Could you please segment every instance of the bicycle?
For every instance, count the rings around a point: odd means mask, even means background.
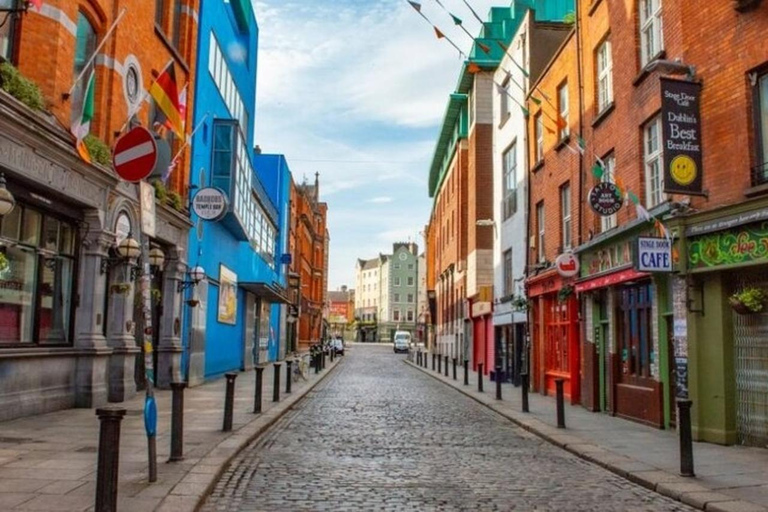
[[[293,359],[293,365],[292,376],[293,382],[297,382],[301,378],[307,381],[309,373],[309,363],[307,360],[310,356],[307,354],[294,354]]]

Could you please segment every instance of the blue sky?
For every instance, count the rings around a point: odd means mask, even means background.
[[[432,206],[426,188],[427,174],[446,101],[457,80],[461,59],[448,42],[438,40],[429,25],[403,0],[255,0],[255,8],[260,30],[260,42],[257,90],[256,141],[265,153],[285,153],[296,181],[313,180],[315,172],[321,173],[321,198],[329,203],[330,254],[329,289],[336,289],[344,283],[354,287],[354,265],[357,258],[368,258],[391,250],[392,242],[412,240],[423,246],[421,234]],[[467,53],[471,43],[434,0],[422,0],[422,12]],[[479,31],[479,25],[461,0],[441,0],[444,5],[461,19],[473,35]],[[506,0],[469,0],[480,16],[486,16],[491,5],[510,5]]]

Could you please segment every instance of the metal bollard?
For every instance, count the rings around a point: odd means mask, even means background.
[[[292,360],[288,359],[286,362],[286,394],[292,393]]]
[[[314,364],[315,374],[318,374],[320,371],[320,358],[319,351],[315,350],[314,360]]]
[[[183,425],[184,419],[184,390],[186,386],[186,382],[171,382],[172,393],[172,406],[171,429],[171,449],[169,462],[175,462],[183,460],[183,433],[184,429]]]
[[[483,392],[483,363],[478,363],[478,390],[479,392]]]
[[[496,400],[502,400],[502,384],[501,373],[502,369],[500,365],[495,366],[495,373],[496,395]]]
[[[557,427],[562,429],[566,428],[565,422],[564,407],[564,393],[563,389],[564,385],[564,379],[558,378],[560,379],[555,379],[556,391],[556,401],[557,423]]]
[[[321,370],[325,370],[326,366],[326,352],[324,348],[322,349],[321,350]]]
[[[691,413],[692,401],[688,399],[677,399],[678,415],[678,424],[680,444],[680,475],[686,477],[695,477],[692,439],[691,422]]]
[[[444,370],[444,376],[447,377],[449,376],[449,359],[448,355],[445,355]]]
[[[333,362],[335,357],[335,348],[331,348],[330,351],[330,361]]]
[[[252,413],[257,414],[262,412],[263,379],[263,375],[264,367],[260,366],[256,366],[255,369],[256,372],[255,379],[254,409]]]
[[[436,354],[434,353],[432,353],[432,371],[435,371],[436,365]]]
[[[232,431],[235,384],[235,380],[237,377],[237,373],[231,372],[225,374],[226,380],[226,389],[225,400],[224,417],[222,431],[227,432]]]
[[[529,377],[528,373],[521,374],[522,380],[522,412],[527,413],[529,412],[529,399],[528,395],[529,389]]]
[[[469,385],[469,376],[468,365],[469,361],[465,359],[464,362],[464,384],[465,386]]]
[[[453,380],[457,380],[457,360],[456,358],[452,358],[453,376]]]
[[[418,351],[417,354],[416,358],[416,362],[418,366],[421,366],[421,351]]]
[[[273,402],[279,402],[280,398],[280,375],[281,363],[275,361],[274,365],[273,386]]]
[[[439,355],[437,357],[437,365],[438,365],[437,369],[437,373],[440,374],[442,373],[442,357],[443,356]]]
[[[100,424],[95,505],[95,510],[102,512],[115,512],[117,508],[119,457],[121,422],[126,413],[126,408],[110,408],[97,408],[96,413],[99,419]]]

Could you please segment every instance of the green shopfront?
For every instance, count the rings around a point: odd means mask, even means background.
[[[693,418],[694,435],[696,439],[724,444],[739,444],[768,447],[768,313],[764,311],[751,312],[745,305],[757,290],[768,294],[768,206],[752,204],[730,209],[727,213],[719,212],[703,215],[699,218],[688,218],[685,245],[688,276],[688,328],[690,371],[690,396],[694,403]],[[736,294],[740,300],[729,300]]]

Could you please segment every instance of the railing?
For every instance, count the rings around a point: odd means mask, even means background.
[[[761,185],[768,183],[768,162],[767,162],[760,165],[756,166],[751,169],[751,178],[752,186],[756,186]]]

